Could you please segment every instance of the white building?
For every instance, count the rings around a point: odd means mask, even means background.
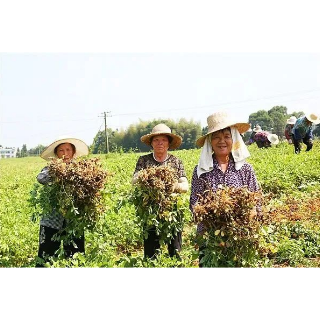
[[[6,148],[0,147],[0,159],[3,158],[15,158],[16,156],[17,151],[14,147],[12,148]]]

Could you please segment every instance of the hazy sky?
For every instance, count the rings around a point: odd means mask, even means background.
[[[288,108],[288,112],[299,111],[309,112],[319,110],[320,94],[320,54],[290,53],[267,54],[257,53],[244,53],[180,54],[176,53],[142,54],[88,54],[80,53],[50,54],[46,53],[30,54],[17,53],[13,54],[0,53],[1,93],[0,145],[20,147],[25,143],[29,149],[39,144],[47,145],[60,135],[71,135],[83,139],[87,144],[91,144],[97,131],[104,128],[102,112],[110,112],[106,122],[111,129],[123,128],[142,119],[167,118],[178,119],[182,117],[199,121],[205,127],[207,116],[219,109],[224,109],[235,115],[239,121],[248,121],[249,114],[262,109],[267,110],[276,105],[283,105]]]

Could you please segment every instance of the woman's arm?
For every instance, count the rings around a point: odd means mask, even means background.
[[[37,175],[37,180],[39,183],[44,185],[47,184],[52,181],[52,179],[50,175],[49,174],[49,170],[48,166],[47,166],[43,168],[41,172]]]
[[[203,179],[202,178],[198,178],[197,173],[197,165],[194,169],[191,182],[191,187],[190,202],[189,207],[192,212],[193,212],[193,207],[196,203],[198,199],[198,194],[203,194],[203,193],[205,190],[205,183]]]

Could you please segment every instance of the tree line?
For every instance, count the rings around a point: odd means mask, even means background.
[[[182,118],[177,121],[170,119],[156,119],[149,121],[145,121],[139,120],[138,124],[132,124],[125,130],[115,130],[107,129],[108,139],[108,147],[106,142],[105,131],[99,131],[95,137],[93,143],[90,147],[90,151],[94,154],[101,153],[106,153],[107,146],[111,152],[147,152],[151,148],[140,141],[141,136],[151,133],[154,126],[160,123],[165,123],[172,131],[172,133],[180,135],[182,138],[182,143],[179,149],[194,149],[196,139],[202,135],[202,130],[200,122],[196,122],[192,120],[187,120]]]
[[[151,148],[140,141],[141,136],[151,133],[153,127],[160,123],[164,123],[171,128],[172,133],[182,136],[182,144],[179,149],[192,149],[196,148],[195,141],[207,132],[207,127],[201,127],[200,122],[183,118],[176,121],[169,119],[163,119],[159,118],[148,121],[143,121],[140,119],[138,123],[132,124],[126,129],[117,130],[107,129],[107,141],[104,130],[98,131],[90,147],[90,150],[92,154],[106,153],[108,149],[111,152],[149,152]],[[275,106],[268,110],[260,110],[249,115],[248,121],[253,129],[257,125],[261,126],[262,130],[268,131],[277,134],[281,140],[284,136],[284,130],[287,119],[291,116],[295,116],[298,118],[304,114],[302,111],[295,112],[288,114],[286,106]],[[40,155],[46,146],[40,145],[28,150],[24,143],[21,150],[17,149],[17,157],[34,156]],[[317,125],[313,131],[314,135],[320,137],[320,125]],[[244,134],[244,141],[249,139],[251,133],[249,132]]]

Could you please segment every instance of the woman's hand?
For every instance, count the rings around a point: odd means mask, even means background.
[[[183,193],[187,192],[189,188],[187,179],[186,177],[182,177],[178,179],[179,180],[175,182],[173,186],[173,192]]]

